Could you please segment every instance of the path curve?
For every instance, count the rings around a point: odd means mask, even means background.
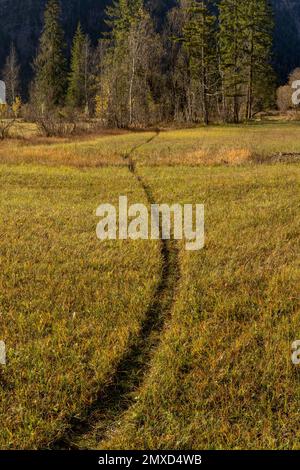
[[[176,289],[180,276],[178,256],[178,249],[175,241],[161,240],[161,256],[162,264],[161,277],[146,315],[139,337],[120,363],[116,370],[111,384],[103,389],[96,400],[89,409],[85,410],[85,418],[81,420],[73,419],[66,434],[50,448],[57,450],[79,450],[88,449],[89,435],[93,434],[93,430],[97,427],[97,434],[96,438],[99,446],[102,440],[106,440],[111,432],[117,427],[121,417],[134,403],[136,394],[148,373],[152,356],[159,344],[162,330],[166,321],[170,317],[175,297]],[[127,153],[123,157],[129,170],[145,193],[149,204],[156,204],[155,199],[149,187],[137,170],[133,156],[138,149],[154,140],[160,133],[158,129],[155,135],[142,144],[133,148]]]

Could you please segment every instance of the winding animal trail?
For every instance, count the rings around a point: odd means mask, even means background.
[[[117,428],[123,415],[135,402],[135,397],[149,370],[150,362],[153,353],[160,341],[160,335],[166,320],[170,316],[175,296],[177,283],[180,277],[180,272],[178,258],[178,251],[175,242],[161,239],[161,256],[162,264],[161,277],[147,314],[138,339],[120,363],[109,386],[101,391],[97,399],[89,409],[85,411],[85,419],[81,420],[75,419],[70,424],[70,430],[57,442],[53,444],[52,449],[67,450],[78,450],[98,447],[110,434],[113,430]],[[136,179],[145,192],[149,204],[155,204],[155,199],[150,189],[137,170],[133,157],[134,152],[139,148],[151,142],[160,134],[158,130],[155,135],[142,144],[133,148],[130,152],[123,156],[129,170]]]

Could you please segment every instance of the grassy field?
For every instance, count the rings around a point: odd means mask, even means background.
[[[298,423],[300,369],[291,364],[291,343],[300,336],[299,286],[300,282],[299,252],[300,224],[300,125],[296,123],[270,123],[261,125],[218,127],[142,133],[90,136],[85,139],[44,139],[33,137],[4,141],[0,146],[0,254],[0,340],[6,340],[9,364],[0,370],[0,410],[2,418],[0,448],[45,448],[66,434],[79,448],[141,448],[180,449],[299,448]],[[149,193],[156,202],[204,203],[206,207],[206,248],[199,252],[186,252],[183,243],[172,242],[164,248],[159,242],[137,241],[99,242],[95,236],[97,206],[105,201],[116,205],[119,195],[128,195],[130,202],[149,203]],[[131,365],[129,352],[140,341],[148,340],[145,328],[147,316],[162,315],[163,325],[147,356],[141,347],[137,352],[138,359]],[[120,408],[112,401],[107,402],[110,418],[97,411],[97,396],[110,385],[125,398]],[[125,393],[116,383],[120,382],[120,365],[127,355],[128,375],[139,373],[142,379],[137,388]],[[128,171],[126,157],[135,159],[137,176]],[[79,430],[73,427],[74,419],[85,423]],[[278,158],[291,162],[273,163]],[[171,299],[165,300],[169,288]]]
[[[166,326],[160,345],[152,360],[151,371],[139,393],[137,404],[129,410],[118,427],[107,441],[101,444],[101,448],[202,449],[299,448],[298,420],[300,391],[300,370],[291,364],[291,344],[300,334],[300,301],[299,297],[300,275],[299,263],[300,193],[300,166],[275,165],[270,167],[263,166],[257,167],[198,169],[144,169],[142,175],[151,187],[158,201],[188,203],[204,200],[206,207],[206,247],[204,251],[192,253],[182,250],[180,258],[182,277],[171,320]]]
[[[0,372],[0,410],[2,421],[0,436],[0,448],[35,448],[48,443],[61,433],[71,417],[81,413],[96,396],[103,385],[109,382],[118,363],[138,335],[160,274],[160,262],[158,242],[152,242],[151,250],[140,242],[99,242],[95,234],[97,219],[94,215],[99,204],[106,201],[117,202],[120,190],[134,200],[145,200],[145,196],[126,170],[81,171],[65,168],[54,169],[41,166],[0,166],[1,220],[0,253],[0,323],[1,339],[7,343],[8,366]]]
[[[234,126],[214,126],[206,128],[200,128],[167,131],[163,130],[159,133],[152,132],[118,133],[104,132],[100,135],[91,135],[86,138],[76,137],[72,139],[54,138],[46,139],[29,134],[28,139],[14,139],[3,142],[0,146],[0,162],[9,164],[32,163],[42,163],[50,166],[65,165],[85,168],[89,167],[118,166],[125,165],[121,157],[130,152],[138,157],[138,164],[149,166],[185,166],[227,164],[241,164],[248,162],[267,161],[273,157],[282,153],[295,154],[299,157],[300,151],[300,123],[294,122],[270,123]]]

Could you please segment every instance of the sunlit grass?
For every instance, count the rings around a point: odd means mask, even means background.
[[[127,170],[105,169],[100,172],[27,166],[2,166],[0,168],[0,216],[1,222],[0,245],[0,337],[7,344],[8,365],[0,370],[0,411],[1,417],[0,448],[35,448],[48,444],[65,430],[70,417],[84,415],[84,410],[111,379],[116,366],[138,334],[158,281],[160,268],[159,244],[151,241],[151,246],[136,242],[100,242],[96,237],[96,209],[100,203],[117,203],[120,193],[128,195],[129,200],[147,202],[143,193]]]
[[[299,297],[300,275],[299,263],[300,231],[300,167],[278,165],[240,168],[164,169],[145,169],[140,171],[159,202],[206,203],[206,246],[203,251],[192,253],[181,250],[181,281],[171,320],[166,326],[160,345],[151,364],[151,371],[140,392],[135,406],[131,408],[112,432],[111,439],[98,444],[101,448],[158,449],[282,449],[299,448],[298,424],[300,391],[300,370],[291,363],[291,343],[300,337],[300,301]]]
[[[216,126],[177,130],[162,130],[158,135],[154,132],[122,133],[115,135],[106,135],[104,131],[101,135],[75,137],[70,139],[53,138],[51,139],[33,138],[1,142],[0,147],[0,163],[40,163],[50,165],[67,165],[79,167],[124,166],[123,156],[131,152],[139,165],[155,166],[160,165],[182,165],[241,164],[249,161],[264,160],[281,153],[300,153],[300,123],[294,122],[280,122],[278,123],[254,124],[235,126]]]
[[[128,195],[130,203],[148,203],[143,189],[128,170],[125,156],[131,155],[143,180],[149,185],[157,202],[204,203],[206,208],[206,249],[190,254],[180,245],[181,276],[171,317],[166,323],[142,388],[136,392],[137,404],[119,419],[105,443],[97,441],[97,425],[83,440],[93,448],[229,448],[298,448],[299,370],[290,363],[290,343],[300,336],[299,284],[300,178],[299,164],[255,164],[281,153],[300,154],[300,125],[296,123],[271,123],[243,126],[217,126],[205,128],[91,136],[69,139],[35,137],[29,132],[21,138],[0,142],[0,339],[7,343],[8,365],[0,370],[0,449],[47,447],[66,430],[72,417],[83,417],[100,390],[113,380],[116,368],[138,336],[161,275],[161,250],[158,242],[99,242],[96,237],[96,207],[103,202],[117,204],[120,195]]]

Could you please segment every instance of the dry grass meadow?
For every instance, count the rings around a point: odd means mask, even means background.
[[[94,135],[72,139],[43,139],[36,136],[34,127],[20,127],[13,137],[0,143],[0,340],[6,341],[8,361],[0,370],[0,449],[90,448],[103,449],[299,449],[299,427],[300,369],[291,363],[291,343],[300,337],[300,210],[300,126],[297,122],[269,123],[264,124],[128,133]],[[200,252],[186,252],[182,243],[170,242],[163,247],[159,241],[99,241],[96,237],[96,208],[103,202],[117,204],[119,195],[127,195],[130,202],[202,203],[206,206],[206,247]],[[127,155],[135,162],[138,178],[128,170]]]

